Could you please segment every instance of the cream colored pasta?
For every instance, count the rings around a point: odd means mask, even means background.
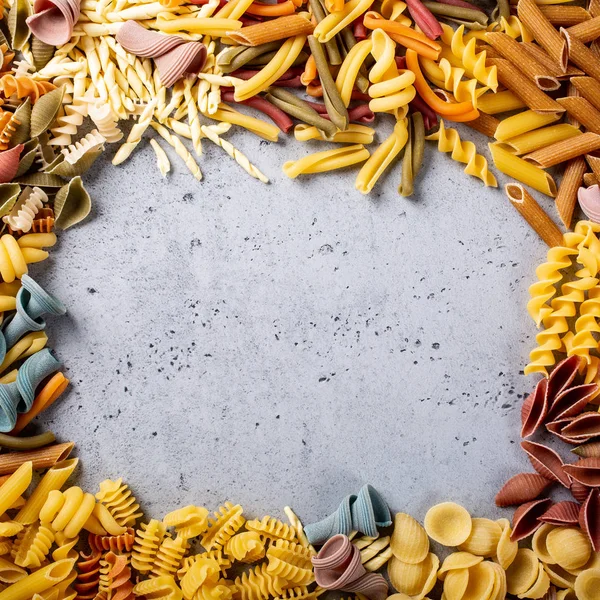
[[[416,564],[425,560],[429,552],[429,541],[425,529],[412,517],[405,513],[397,513],[394,519],[394,530],[391,537],[390,544],[391,549],[394,556],[401,561],[410,564]]]
[[[436,505],[429,509],[425,517],[424,526],[427,533],[434,540],[446,546],[458,546],[466,541],[471,533],[472,527],[472,520],[467,510],[457,504],[450,502],[446,502]]]

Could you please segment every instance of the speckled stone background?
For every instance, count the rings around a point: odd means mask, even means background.
[[[112,148],[86,178],[95,201],[92,219],[62,235],[45,266],[34,268],[33,275],[68,304],[69,316],[50,324],[51,344],[66,364],[73,388],[43,419],[63,439],[76,439],[84,484],[94,487],[101,478],[124,476],[147,508],[160,515],[183,503],[198,503],[214,508],[227,498],[242,503],[249,514],[278,513],[288,503],[308,522],[328,514],[344,496],[369,481],[383,493],[393,507],[422,516],[431,504],[448,498],[462,503],[476,515],[501,514],[492,507],[494,493],[505,478],[528,467],[518,443],[519,402],[533,383],[521,374],[536,331],[525,310],[527,289],[546,250],[499,190],[487,189],[432,144],[427,147],[425,170],[412,199],[398,197],[399,164],[381,181],[372,197],[355,192],[353,171],[288,180],[281,172],[281,163],[317,148],[288,140],[276,146],[241,133],[229,137],[273,179],[269,186],[251,179],[218,148],[205,143],[204,182],[196,182],[169,148],[174,170],[166,181],[160,177],[151,148],[145,143],[123,167],[111,167]]]

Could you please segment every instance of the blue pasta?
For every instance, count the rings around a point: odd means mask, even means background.
[[[379,534],[377,528],[391,525],[391,515],[387,505],[381,496],[372,486],[367,484],[363,486],[357,495],[350,495],[345,498],[335,512],[323,520],[306,526],[305,532],[310,544],[321,544],[336,534],[348,535],[352,531],[358,531],[369,537],[375,537]]]
[[[17,413],[25,413],[29,411],[34,401],[36,389],[44,379],[58,370],[62,363],[55,358],[50,349],[45,348],[27,359],[19,369],[16,381],[8,384],[0,384],[0,432],[7,432],[12,430],[16,423]]]
[[[66,314],[66,309],[61,301],[47,292],[29,276],[25,274],[21,278],[22,286],[16,297],[16,313],[6,324],[3,329],[6,349],[10,349],[20,338],[30,331],[42,331],[47,324],[41,316],[45,314],[62,315]]]

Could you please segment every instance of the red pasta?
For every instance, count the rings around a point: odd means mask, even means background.
[[[533,534],[543,523],[538,519],[542,515],[551,507],[552,501],[548,499],[540,499],[521,505],[515,512],[513,516],[513,531],[510,537],[510,541],[519,541]]]
[[[19,144],[11,149],[0,153],[0,183],[8,183],[12,181],[16,174],[19,166],[20,156],[24,146]]]
[[[571,481],[565,471],[563,462],[559,455],[552,449],[544,445],[527,441],[524,441],[520,444],[527,454],[533,467],[539,474],[551,480],[556,481],[569,489]]]
[[[600,551],[600,491],[594,488],[589,494],[579,513],[579,523],[581,528],[588,536],[595,552]]]
[[[574,480],[584,485],[591,487],[600,487],[600,458],[594,458],[585,458],[581,459],[572,465],[564,465],[564,471]]]
[[[434,40],[441,36],[443,32],[442,27],[433,14],[423,4],[420,0],[407,0],[406,2],[409,11],[414,21],[427,37]]]
[[[592,457],[600,457],[600,440],[584,444],[572,450],[572,452],[583,458]]]
[[[234,91],[223,91],[221,96],[224,102],[236,102],[258,110],[269,117],[283,132],[287,133],[293,128],[293,122],[287,114],[264,98],[258,95],[243,101],[234,101]]]
[[[559,437],[566,442],[573,445],[583,443],[599,436],[600,434],[600,413],[596,412],[586,412],[574,418],[564,420],[559,422],[561,426]]]
[[[101,552],[92,549],[91,555],[87,555],[80,553],[81,560],[77,561],[77,566],[78,574],[73,587],[77,593],[76,600],[93,600],[98,592],[100,569],[100,564]]]
[[[534,390],[526,399],[522,404],[521,413],[521,419],[522,425],[521,432],[521,436],[525,438],[529,437],[535,433],[544,422],[548,412],[548,396],[547,392],[548,386],[548,379],[544,378],[538,382]]]
[[[573,481],[571,486],[570,491],[575,500],[583,504],[589,495],[591,488],[577,481]]]
[[[548,509],[543,515],[539,517],[539,520],[545,523],[559,526],[568,525],[574,525],[578,524],[579,520],[580,505],[576,502],[568,501],[564,501],[555,504]]]
[[[552,485],[552,481],[537,473],[520,473],[507,481],[497,494],[495,500],[497,506],[504,507],[514,505],[519,505],[536,499]]]
[[[135,532],[133,528],[128,528],[124,534],[114,536],[108,535],[99,535],[89,534],[88,541],[91,548],[99,552],[107,551],[118,552],[130,552],[133,547],[135,539]]]

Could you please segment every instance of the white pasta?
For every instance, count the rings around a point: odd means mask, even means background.
[[[103,145],[106,139],[95,129],[73,144],[61,150],[61,151],[65,157],[65,161],[69,162],[70,164],[74,164],[86,153],[93,150],[98,149]]]
[[[3,216],[3,221],[13,229],[26,233],[31,230],[33,221],[36,215],[46,202],[48,202],[48,197],[44,191],[38,187],[26,187],[21,193],[9,215]]]
[[[117,121],[109,104],[101,104],[97,103],[89,107],[89,115],[96,126],[100,134],[105,138],[108,143],[115,143],[123,138],[123,133],[117,126],[116,121]]]

